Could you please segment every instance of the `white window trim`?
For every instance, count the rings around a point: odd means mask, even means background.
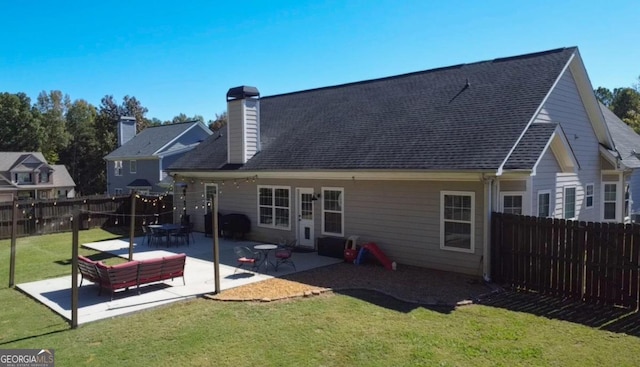
[[[604,222],[621,222],[619,215],[620,209],[619,211],[620,197],[621,193],[620,192],[620,187],[619,182],[615,181],[603,181],[601,184],[601,208],[602,206],[601,213],[601,220]],[[605,219],[605,204],[612,201],[605,201],[605,185],[616,185],[616,197],[614,202],[615,206],[615,219]]]
[[[291,186],[263,185],[258,185],[256,194],[257,216],[257,225],[258,227],[274,229],[281,230],[291,230],[291,206],[292,202],[291,197]],[[284,189],[288,190],[288,214],[288,227],[280,226],[276,226],[275,195],[275,189]],[[260,188],[267,188],[272,190],[272,195],[273,201],[272,206],[272,210],[273,219],[272,224],[264,224],[260,223]]]
[[[204,203],[203,207],[205,214],[211,209],[209,205],[208,204],[209,202],[207,196],[206,197],[207,191],[207,187],[215,187],[215,192],[217,196],[219,192],[218,184],[214,183],[205,183],[204,186]],[[213,206],[213,203],[211,203],[211,206]]]
[[[577,211],[577,190],[576,186],[570,185],[572,186],[564,186],[563,189],[563,199],[562,218],[568,220],[574,220],[576,219]],[[570,218],[565,218],[566,212],[567,200],[567,190],[569,189],[574,189],[574,216]]]
[[[133,174],[137,173],[137,161],[135,160],[130,160],[129,164],[130,166],[130,173]]]
[[[122,162],[121,160],[118,160],[114,161],[114,176],[118,176],[118,177],[122,176]]]
[[[554,208],[553,206],[554,200],[552,200],[552,194],[551,190],[539,190],[537,193],[537,199],[536,216],[540,216],[539,210],[540,202],[540,196],[543,195],[548,194],[549,196],[549,205],[547,218],[552,218],[553,216]]]
[[[504,197],[507,196],[520,196],[522,205],[521,211],[521,215],[528,215],[529,211],[528,213],[526,202],[526,192],[522,191],[504,191],[500,193],[500,209],[504,214]]]
[[[344,224],[345,220],[345,211],[344,188],[340,187],[321,187],[322,197],[322,206],[321,217],[322,229],[321,231],[322,235],[337,236],[343,237],[345,228]],[[324,199],[325,195],[325,191],[340,191],[341,205],[341,212],[340,210],[341,218],[341,233],[329,232],[325,231],[325,204]],[[331,212],[338,213],[338,211],[328,211]]]
[[[476,223],[475,212],[475,192],[459,191],[441,191],[440,200],[440,249],[450,251],[469,253],[475,253],[475,227]],[[470,249],[465,249],[445,246],[445,221],[444,217],[445,201],[444,199],[445,195],[460,196],[471,196],[471,206],[470,235]],[[469,223],[465,221],[457,221],[455,222]],[[450,222],[455,220],[446,220]]]
[[[584,201],[586,210],[587,209],[590,209],[594,207],[595,201],[595,187],[594,183],[587,183],[585,186],[585,192],[584,190],[585,196]],[[587,187],[591,186],[592,192],[592,194],[590,195],[586,194],[588,193]],[[588,205],[588,201],[587,198],[590,197],[592,198],[591,202],[592,200],[591,206]]]

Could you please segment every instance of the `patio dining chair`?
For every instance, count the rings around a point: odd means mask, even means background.
[[[280,244],[281,247],[276,250],[274,255],[276,259],[275,270],[277,271],[279,266],[286,263],[289,264],[296,270],[295,265],[291,258],[292,258],[294,250],[298,242],[294,239],[294,240],[286,242]]]
[[[171,237],[175,239],[176,243],[189,245],[191,239],[191,241],[195,241],[192,230],[193,230],[193,223],[189,223],[188,225],[184,225],[178,230],[172,233],[171,232]]]
[[[250,266],[252,271],[255,271],[261,263],[261,252],[252,250],[248,247],[244,246],[237,246],[233,248],[237,258],[238,264],[234,272],[234,275],[242,266],[246,265]]]

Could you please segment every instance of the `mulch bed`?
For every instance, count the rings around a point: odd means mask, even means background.
[[[452,306],[472,303],[475,299],[492,291],[480,278],[466,275],[399,264],[397,271],[390,271],[378,265],[356,265],[345,263],[340,263],[251,284],[223,291],[219,294],[206,296],[207,298],[223,301],[270,301],[323,294],[327,292],[339,292],[351,290],[372,290],[405,302],[428,305],[445,305]]]

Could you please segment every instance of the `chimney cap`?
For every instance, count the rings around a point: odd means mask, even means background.
[[[120,120],[122,121],[123,120],[135,120],[135,117],[133,116],[122,115],[124,116],[120,116]]]
[[[239,86],[228,89],[230,90],[227,93],[227,101],[235,99],[244,99],[248,97],[259,97],[259,92],[256,87],[248,86]]]

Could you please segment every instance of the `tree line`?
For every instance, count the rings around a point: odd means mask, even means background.
[[[615,88],[612,90],[602,87],[598,87],[594,92],[598,100],[618,116],[621,120],[634,129],[635,132],[640,134],[640,75],[635,83],[630,87],[625,87]]]
[[[25,93],[0,93],[0,151],[11,152],[42,152],[49,164],[64,164],[76,183],[76,190],[82,195],[100,194],[106,192],[106,167],[103,157],[117,148],[117,124],[121,116],[133,116],[136,120],[138,133],[147,127],[198,120],[205,123],[204,117],[197,115],[190,117],[181,113],[169,121],[162,121],[156,118],[146,118],[147,110],[136,97],[126,95],[119,104],[112,95],[105,95],[97,107],[82,99],[71,100],[69,96],[58,90],[48,92],[42,91],[33,103]],[[216,130],[226,124],[226,112],[222,112],[206,123],[212,130]]]

